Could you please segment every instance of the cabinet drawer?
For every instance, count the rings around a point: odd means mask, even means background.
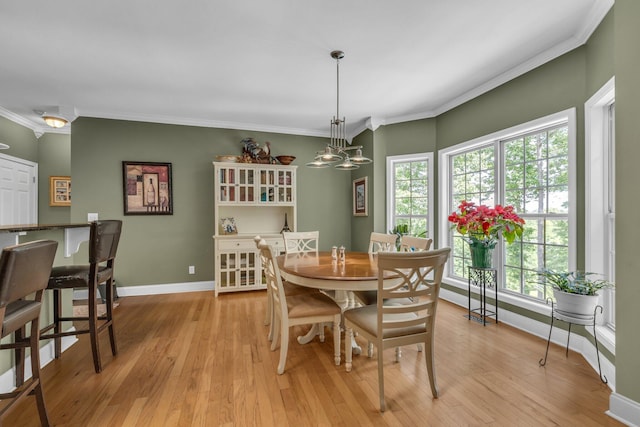
[[[229,251],[234,250],[249,250],[258,251],[255,242],[251,239],[244,239],[242,240],[227,240],[219,241],[218,246],[219,250]]]
[[[279,250],[284,248],[284,243],[283,238],[265,238],[265,242],[266,241],[268,245],[272,246],[272,248]]]

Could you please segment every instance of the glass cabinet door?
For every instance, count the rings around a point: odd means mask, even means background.
[[[287,170],[278,170],[277,173],[278,184],[277,191],[277,203],[283,203],[292,202],[294,197],[293,180],[293,171]]]
[[[259,188],[260,196],[260,202],[267,203],[273,203],[277,201],[276,197],[277,181],[276,177],[277,171],[273,169],[264,169],[259,171],[260,177],[260,184]]]
[[[238,191],[238,202],[253,202],[255,199],[254,190],[255,186],[254,177],[255,172],[254,169],[250,169],[238,168],[238,181],[237,185]]]
[[[233,168],[219,168],[219,202],[231,202],[236,201],[236,170]]]

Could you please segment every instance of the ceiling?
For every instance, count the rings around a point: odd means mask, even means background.
[[[304,1],[286,0],[192,0],[185,2],[164,0],[58,1],[33,0],[0,2],[0,115],[33,129],[38,134],[52,131],[33,110],[61,114],[72,120],[79,116],[326,136],[332,116],[336,114],[336,63],[329,53],[338,48],[346,53],[340,64],[340,116],[346,116],[348,132],[352,137],[366,128],[438,115],[584,43],[613,4],[613,0],[448,0],[341,0]],[[69,124],[57,132],[69,132]]]

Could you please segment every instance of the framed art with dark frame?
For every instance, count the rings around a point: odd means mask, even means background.
[[[367,177],[363,177],[357,179],[353,181],[353,216],[368,216],[368,198]]]
[[[171,163],[140,162],[128,161],[122,161],[123,175],[124,215],[173,215],[172,174]]]
[[[71,206],[71,176],[49,176],[50,186],[50,197],[49,206]]]

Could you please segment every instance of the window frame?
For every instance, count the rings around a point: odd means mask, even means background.
[[[585,270],[604,274],[607,280],[615,281],[615,236],[607,230],[610,224],[615,225],[615,208],[612,214],[608,212],[608,207],[615,198],[615,129],[610,112],[611,105],[615,103],[615,77],[611,77],[585,104]],[[604,307],[603,315],[599,320],[602,327],[597,333],[610,342],[608,349],[615,348],[615,290],[606,289],[601,294],[600,304]]]
[[[438,225],[439,247],[451,246],[451,240],[450,226],[448,219],[451,204],[452,184],[450,157],[483,146],[499,146],[500,142],[532,131],[566,122],[568,130],[569,156],[569,210],[568,214],[569,226],[569,270],[576,269],[576,213],[577,209],[576,198],[576,112],[575,107],[546,116],[461,143],[439,151],[438,155],[439,173],[439,188],[443,190],[439,192],[438,215]],[[509,292],[503,292],[503,278],[500,276],[498,288],[501,292],[500,299],[505,302],[530,309],[544,314],[544,303],[525,296]],[[443,282],[467,290],[467,281],[452,275],[450,268],[446,268],[443,276]],[[499,150],[495,162],[498,173],[494,180],[497,191],[503,192],[503,167],[501,155]],[[497,263],[503,265],[502,250],[497,250]],[[501,200],[504,196],[499,196],[496,200]]]
[[[417,153],[389,156],[386,157],[387,184],[386,187],[387,206],[386,225],[387,229],[392,231],[395,217],[395,185],[394,166],[398,163],[425,161],[427,162],[427,176],[428,182],[427,186],[428,190],[427,201],[428,205],[427,220],[427,229],[426,238],[434,239],[434,166],[433,162],[434,156],[434,152]]]

